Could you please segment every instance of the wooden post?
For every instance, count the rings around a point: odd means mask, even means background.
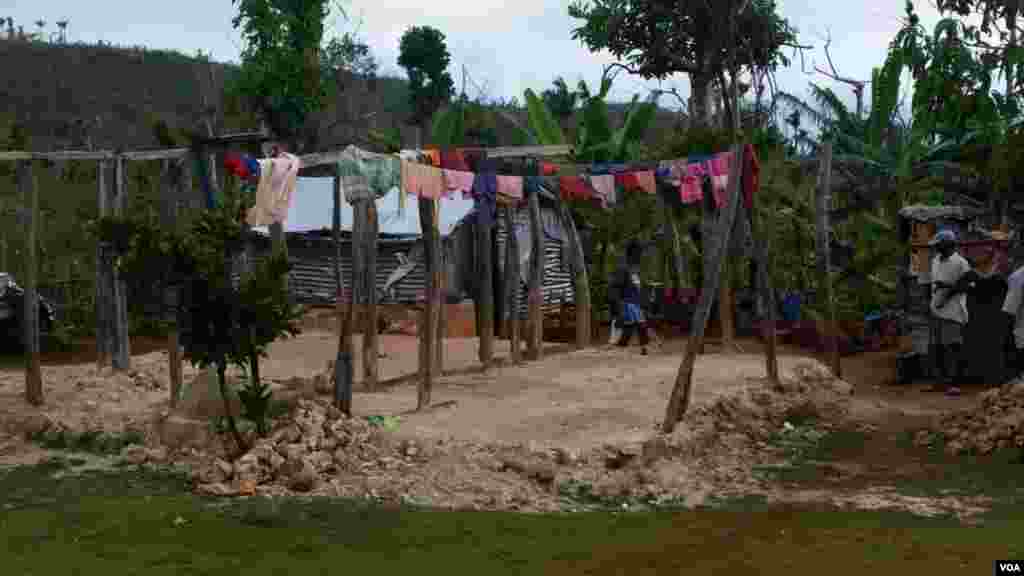
[[[561,218],[565,231],[568,235],[572,254],[572,268],[574,276],[574,295],[576,312],[575,316],[576,346],[578,350],[588,347],[591,341],[591,304],[589,278],[581,242],[571,213],[566,205],[560,203]]]
[[[339,341],[335,364],[334,385],[334,402],[336,407],[347,415],[351,415],[352,396],[354,375],[352,334],[354,323],[353,315],[352,294],[348,298],[347,312],[345,308],[345,296],[342,276],[341,209],[342,198],[341,177],[337,170],[333,179],[333,205],[332,232],[335,245],[334,268],[336,291],[336,309],[338,317]],[[350,264],[350,272],[349,287],[354,286],[356,275],[354,260]]]
[[[518,239],[516,233],[513,215],[516,208],[507,205],[503,211],[506,232],[505,273],[505,292],[507,330],[510,342],[510,361],[517,364],[520,360],[521,346],[520,328],[521,322],[519,313],[520,275]]]
[[[542,354],[543,330],[543,322],[542,307],[543,297],[542,288],[545,253],[544,235],[542,227],[539,200],[539,190],[534,190],[527,193],[531,240],[531,256],[528,280],[529,332],[527,339],[527,358],[533,360],[541,359]]]
[[[754,257],[756,264],[758,289],[765,307],[764,322],[762,333],[765,341],[766,363],[766,370],[768,378],[773,381],[778,382],[778,371],[776,329],[776,307],[774,291],[771,279],[771,263],[769,255],[769,241],[760,226],[761,216],[757,205],[758,191],[754,190],[750,215],[750,231],[753,243]]]
[[[108,267],[105,261],[106,255],[104,245],[98,241],[96,252],[95,303],[96,329],[95,340],[97,352],[97,368],[101,369],[110,364],[112,350],[109,345],[109,309],[108,302],[110,297],[108,288],[109,284]],[[97,196],[98,216],[102,218],[109,215],[109,193],[106,180],[107,162],[100,160],[97,164],[97,175],[98,191]]]
[[[364,388],[370,391],[375,390],[378,382],[378,358],[379,344],[377,324],[378,320],[377,299],[376,266],[378,227],[378,221],[375,201],[371,198],[360,202],[357,218],[362,217],[364,221],[361,229],[362,237],[360,241],[362,246],[364,294],[365,306],[363,336],[363,347]]]
[[[113,319],[114,328],[113,332],[114,340],[112,359],[113,368],[117,370],[130,370],[130,338],[128,333],[127,284],[115,266],[113,270]],[[119,156],[115,161],[115,168],[113,210],[116,216],[120,217],[124,215],[126,204],[126,189],[125,160]]]
[[[17,164],[18,182],[21,189],[22,207],[27,232],[25,247],[25,285],[23,307],[23,334],[26,372],[25,391],[26,402],[37,407],[43,403],[43,394],[40,362],[39,307],[37,287],[38,273],[37,247],[38,237],[38,194],[37,183],[30,161],[22,161]]]
[[[494,297],[491,242],[493,225],[493,218],[478,211],[487,209],[485,202],[479,202],[477,206],[477,227],[476,225],[478,292],[476,303],[479,308],[476,315],[478,323],[477,328],[479,340],[478,358],[481,363],[485,368],[490,364],[493,358],[494,340]]]
[[[662,427],[663,433],[671,433],[688,408],[691,395],[693,370],[697,354],[703,344],[704,336],[711,305],[723,272],[725,256],[729,248],[731,234],[741,198],[740,170],[742,165],[743,146],[735,146],[730,173],[730,193],[728,202],[717,224],[717,234],[711,246],[705,245],[704,250],[710,252],[705,260],[716,264],[710,269],[705,269],[703,288],[691,325],[690,333],[685,352],[666,411],[666,415]]]
[[[173,409],[177,404],[182,386],[182,358],[176,314],[177,300],[169,288],[165,295],[165,304],[174,304],[170,309],[170,324],[167,336],[167,347],[169,367],[170,405]],[[164,160],[162,164],[161,175],[161,206],[162,226],[166,229],[177,229],[177,202],[182,190],[173,182],[169,161]]]
[[[831,369],[836,378],[841,378],[840,357],[838,347],[838,334],[836,312],[830,273],[830,256],[828,212],[831,206],[831,175],[832,147],[831,142],[825,142],[820,156],[816,192],[816,261],[819,283],[817,292],[820,303],[824,304],[823,308],[826,312],[826,347]]]
[[[665,227],[670,248],[670,256],[669,260],[674,289],[678,290],[683,288],[685,284],[685,279],[686,264],[682,253],[682,249],[674,215],[672,208],[665,203],[665,202],[659,194],[658,199],[658,205],[663,214]]]
[[[434,374],[433,364],[435,357],[439,298],[438,298],[440,274],[435,234],[436,225],[434,221],[433,200],[421,196],[418,201],[419,211],[424,248],[424,259],[426,279],[426,290],[422,329],[419,334],[422,343],[420,356],[421,364],[420,374],[421,379],[418,391],[417,410],[426,408],[430,403]]]
[[[446,297],[448,286],[448,269],[444,255],[444,249],[439,236],[439,230],[435,225],[435,235],[439,237],[435,241],[439,254],[440,270],[441,268],[440,279],[437,331],[434,362],[432,368],[436,377],[443,375],[444,347],[444,342],[447,336]]]

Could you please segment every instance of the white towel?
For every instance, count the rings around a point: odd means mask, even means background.
[[[278,158],[260,160],[260,178],[257,186],[255,204],[248,212],[247,219],[250,226],[265,226],[274,223],[285,223],[296,186],[298,173],[302,163],[299,158],[290,154],[285,154]]]

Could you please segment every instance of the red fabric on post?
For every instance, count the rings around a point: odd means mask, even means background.
[[[442,150],[440,153],[440,167],[444,169],[469,172],[471,171],[466,161],[464,152],[458,149],[452,150]]]
[[[559,180],[560,195],[562,199],[570,200],[575,199],[587,199],[591,197],[590,191],[583,179],[577,176],[561,176]]]

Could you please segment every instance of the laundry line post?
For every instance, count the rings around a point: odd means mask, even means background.
[[[516,209],[513,205],[504,206],[503,215],[506,233],[505,250],[504,298],[506,303],[505,307],[507,328],[506,329],[510,343],[510,361],[515,364],[521,361],[521,323],[519,307],[521,285],[518,237],[516,233],[513,215]]]
[[[365,309],[363,313],[362,348],[364,380],[364,388],[369,391],[376,390],[379,371],[378,363],[379,351],[377,293],[376,271],[377,265],[377,242],[379,225],[375,200],[372,196],[359,202],[354,213],[354,218],[362,220],[360,227],[361,235],[359,239],[362,262],[361,274],[364,285],[362,292]]]
[[[128,332],[129,326],[127,304],[127,283],[115,266],[112,270],[113,276],[113,342],[112,366],[116,370],[130,370],[130,336]],[[113,198],[112,204],[114,215],[120,218],[124,216],[127,204],[126,175],[126,163],[123,156],[119,155],[115,161],[115,167]]]
[[[756,264],[757,276],[754,280],[757,284],[765,310],[761,332],[765,342],[766,366],[766,372],[769,380],[778,382],[778,371],[776,325],[776,305],[771,277],[772,271],[770,253],[770,243],[768,238],[760,224],[763,222],[758,204],[759,190],[754,190],[752,196],[749,216],[750,220],[750,232],[753,245],[753,258]]]
[[[43,405],[43,392],[40,361],[40,339],[39,304],[37,288],[38,272],[38,183],[34,173],[31,160],[17,162],[18,183],[21,190],[22,212],[25,221],[27,232],[25,252],[25,284],[23,310],[23,332],[26,374],[25,387],[25,396],[28,403],[34,406]]]
[[[422,236],[424,244],[424,256],[426,287],[420,334],[420,378],[417,397],[417,411],[429,407],[435,371],[437,326],[439,319],[441,277],[440,273],[437,226],[434,216],[434,200],[419,195],[418,204]]]
[[[481,198],[477,203],[476,225],[477,281],[477,304],[479,308],[476,314],[479,343],[478,356],[481,363],[486,369],[493,359],[494,341],[494,316],[495,312],[492,259],[492,243],[493,215],[485,212],[491,210],[492,206],[488,205],[486,201]]]
[[[176,407],[182,388],[182,357],[176,311],[179,303],[174,287],[167,287],[164,294],[164,308],[167,312],[169,327],[167,334],[167,347],[169,368],[170,407]],[[179,182],[174,175],[171,168],[171,161],[165,159],[161,165],[161,173],[160,184],[162,227],[166,229],[177,229],[177,201],[182,192]]]
[[[111,294],[108,262],[109,252],[109,246],[104,241],[98,241],[96,251],[95,301],[94,306],[96,324],[95,331],[95,341],[97,353],[97,368],[102,369],[110,364],[112,351],[112,344],[110,336],[109,318],[111,306],[109,302]],[[108,163],[100,159],[97,163],[97,211],[99,219],[109,216],[109,196],[107,176]]]
[[[815,202],[816,264],[818,277],[817,296],[819,307],[825,314],[824,328],[828,361],[835,377],[841,378],[841,369],[838,345],[838,329],[830,266],[830,230],[828,212],[831,207],[831,180],[832,146],[831,142],[825,142],[819,154]]]
[[[712,263],[710,268],[705,268],[704,281],[697,307],[693,317],[685,351],[668,404],[664,421],[661,428],[664,433],[671,433],[688,408],[691,396],[693,371],[697,355],[703,346],[706,327],[712,304],[725,268],[725,259],[730,247],[730,239],[741,200],[741,168],[743,160],[743,146],[737,145],[734,150],[729,183],[730,191],[728,202],[718,220],[713,240],[709,244],[704,246],[706,262]]]
[[[339,336],[334,375],[334,395],[335,407],[347,415],[351,415],[354,372],[353,359],[353,328],[354,324],[353,295],[356,276],[354,238],[350,244],[353,248],[350,264],[349,293],[346,297],[341,264],[342,259],[341,221],[342,187],[340,169],[335,167],[333,182],[332,232],[334,244],[334,269],[336,289],[336,310],[338,317],[338,330]]]
[[[591,330],[590,326],[591,314],[591,304],[589,278],[581,242],[571,212],[564,202],[560,202],[559,205],[563,227],[568,235],[572,257],[571,267],[574,276],[575,322],[577,350],[589,347],[591,340]]]
[[[538,360],[542,357],[543,335],[543,315],[542,310],[543,296],[542,287],[544,268],[546,256],[545,243],[545,237],[542,226],[539,199],[540,189],[535,186],[523,187],[526,192],[531,240],[531,257],[529,263],[528,290],[529,321],[528,322],[529,330],[527,338],[527,357],[531,360]]]

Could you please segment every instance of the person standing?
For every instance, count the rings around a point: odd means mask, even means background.
[[[959,395],[961,390],[957,387],[963,342],[963,329],[968,320],[966,297],[968,274],[971,270],[970,264],[956,251],[957,239],[956,234],[950,230],[940,230],[929,243],[937,252],[931,264],[932,294],[930,309],[933,323],[932,335],[934,339],[932,346],[935,356],[935,365],[939,378],[939,385],[945,389],[947,395]]]
[[[1007,315],[1009,330],[1012,335],[1013,349],[1010,359],[1010,365],[1014,379],[1019,378],[1024,372],[1024,314],[1021,309],[1024,304],[1024,243],[1015,238],[1013,242],[1013,256],[1016,261],[1017,269],[1007,278],[1007,291],[1002,310]]]
[[[614,310],[618,311],[616,319],[623,333],[617,344],[620,348],[628,346],[634,332],[638,333],[641,346],[641,354],[646,355],[649,342],[649,334],[645,307],[648,301],[645,297],[641,275],[641,265],[643,253],[643,244],[635,240],[631,240],[627,243],[624,261],[613,276],[609,286],[609,294]]]

